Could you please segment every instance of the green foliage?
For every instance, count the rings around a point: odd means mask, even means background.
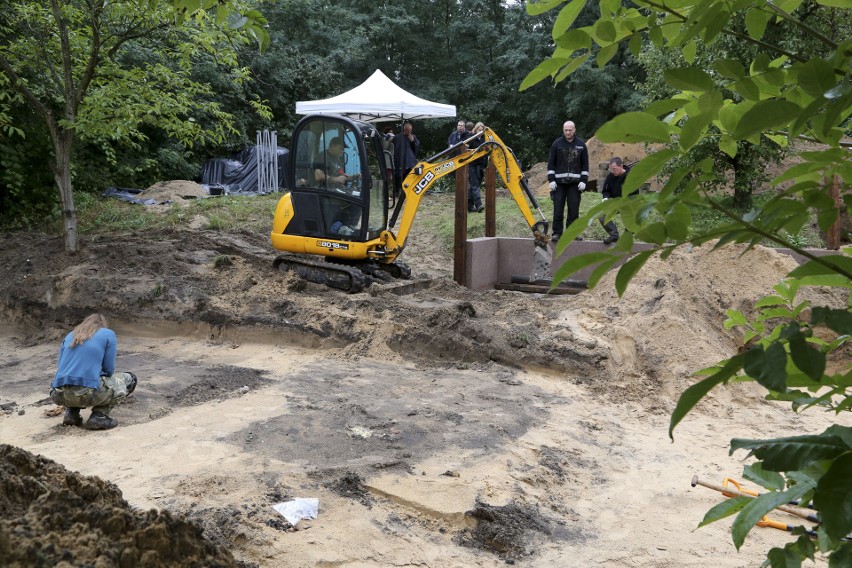
[[[257,129],[277,130],[282,146],[300,117],[295,114],[295,101],[331,97],[357,85],[378,68],[404,88],[422,97],[456,105],[459,118],[484,121],[510,143],[525,167],[546,159],[547,151],[566,118],[574,119],[583,138],[619,112],[636,109],[643,96],[634,87],[643,75],[635,57],[625,45],[612,54],[611,64],[600,68],[593,56],[566,79],[571,89],[557,91],[547,85],[535,85],[521,93],[516,89],[534,62],[545,58],[554,41],[550,29],[557,15],[546,12],[530,19],[522,3],[488,0],[371,2],[364,0],[328,0],[222,1],[202,15],[183,11],[211,6],[210,0],[121,0],[108,3],[107,15],[139,5],[138,18],[127,17],[109,24],[111,32],[120,32],[122,23],[133,22],[141,34],[148,22],[157,29],[150,35],[140,35],[114,49],[105,50],[74,123],[72,179],[75,190],[102,191],[108,186],[144,188],[164,179],[197,179],[200,166],[209,157],[226,156],[254,142]],[[415,120],[415,130],[422,142],[422,158],[443,150],[456,120]],[[49,138],[46,125],[34,130],[21,120],[34,112],[29,104],[14,100],[7,115],[28,139]],[[258,51],[258,41],[248,33],[253,6],[260,6],[270,39],[267,49]],[[7,29],[0,25],[0,49],[18,44],[16,24],[27,20],[9,15]],[[248,19],[243,27],[218,30],[215,24],[230,23],[231,12]],[[576,22],[590,23],[597,17],[594,5],[582,8]],[[87,48],[88,31],[75,27],[73,47]],[[45,153],[28,155],[28,159],[47,165],[54,146],[49,141]],[[49,34],[47,60],[59,53],[54,34]],[[32,65],[30,84],[43,79],[42,66]],[[47,1],[16,0],[8,5],[15,6],[47,5]],[[37,217],[16,200],[19,216]],[[74,78],[85,69],[85,60],[76,58]],[[2,122],[4,88],[0,85],[0,131]],[[49,207],[55,207],[57,196],[49,196]],[[64,108],[61,104],[52,110],[59,117]],[[79,7],[86,3],[62,1]],[[62,101],[61,94],[48,99]],[[174,19],[175,6],[181,17]]]
[[[800,247],[811,218],[823,232],[849,211],[852,166],[842,142],[852,110],[850,4],[838,2],[685,0],[673,3],[640,0],[627,7],[618,2],[600,2],[601,14],[593,23],[570,25],[581,1],[575,0],[564,6],[552,30],[557,49],[527,76],[525,88],[550,78],[559,83],[592,53],[610,53],[626,43],[633,52],[678,65],[658,65],[663,72],[648,74],[645,89],[657,95],[644,111],[623,113],[600,127],[597,136],[609,141],[653,141],[666,144],[666,149],[646,159],[630,173],[624,187],[627,193],[658,174],[665,179],[661,191],[596,204],[565,231],[557,249],[558,253],[598,215],[621,216],[629,233],[606,252],[577,256],[556,272],[555,282],[586,266],[596,266],[598,276],[616,261],[631,255],[632,236],[657,245],[651,252],[665,258],[680,245],[773,243],[797,251],[807,260],[775,288],[775,293],[756,302],[752,316],[730,309],[725,326],[742,330],[744,341],[742,352],[696,374],[705,377],[685,390],[672,413],[669,433],[712,388],[733,381],[754,381],[767,390],[767,399],[788,402],[795,411],[814,407],[838,413],[852,411],[852,370],[844,357],[852,337],[852,312],[848,306],[813,306],[796,298],[802,286],[834,287],[847,294],[852,287],[852,257],[847,250],[819,258]],[[803,532],[797,541],[767,554],[767,563],[775,568],[798,565],[817,551],[827,556],[830,566],[843,566],[852,558],[852,546],[842,539],[852,530],[852,428],[837,425],[820,434],[770,440],[732,440],[731,451],[746,449],[757,460],[746,473],[769,491],[753,501],[731,500],[710,510],[702,524],[736,514],[731,534],[738,549],[755,523],[767,512],[793,498],[811,499],[822,520],[813,543]],[[747,209],[736,199],[728,203],[718,195],[720,156],[745,160],[734,168],[755,171],[773,155],[772,145],[794,148],[800,161],[771,182],[779,188]],[[638,254],[620,268],[615,281],[620,295],[646,258]],[[536,15],[563,5],[560,1],[529,2],[528,13]],[[710,213],[724,222],[697,227],[695,222]],[[812,151],[795,150],[800,139],[817,144]],[[836,180],[841,194],[838,201],[828,191]],[[761,180],[755,176],[742,186],[741,192]]]
[[[67,251],[76,251],[76,215],[72,185],[72,163],[75,141],[82,140],[102,149],[105,164],[117,164],[116,146],[124,145],[137,149],[149,139],[151,131],[161,132],[188,147],[198,143],[221,142],[236,132],[230,115],[216,100],[211,85],[192,79],[193,66],[202,59],[214,60],[230,81],[238,85],[247,81],[247,70],[238,66],[235,47],[254,38],[261,45],[268,43],[263,17],[240,0],[114,0],[110,2],[83,3],[67,0],[16,0],[5,3],[0,19],[0,121],[15,114],[7,111],[12,103],[24,105],[46,125],[53,155],[49,162],[60,193]],[[253,107],[264,112],[262,104]]]
[[[45,221],[58,217],[59,208],[54,179],[44,160],[40,161],[33,157],[47,153],[43,139],[29,137],[6,139],[0,138],[0,226],[7,228],[30,228],[41,227]]]

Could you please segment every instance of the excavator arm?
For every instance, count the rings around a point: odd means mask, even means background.
[[[418,163],[402,183],[404,198],[398,203],[391,219],[396,219],[402,208],[402,215],[398,232],[394,233],[389,229],[383,232],[380,238],[386,246],[373,250],[374,258],[391,263],[402,251],[423,197],[437,180],[485,156],[489,156],[496,169],[532,231],[537,251],[536,264],[546,262],[549,269],[550,254],[548,246],[549,238],[549,225],[518,164],[518,160],[512,151],[492,129],[486,128],[483,132],[453,146],[432,157]],[[480,147],[468,149],[467,145],[477,138],[482,138]],[[529,205],[536,209],[541,220],[537,222]],[[453,155],[459,150],[463,150],[459,154]]]

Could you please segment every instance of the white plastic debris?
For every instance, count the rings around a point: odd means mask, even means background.
[[[373,433],[370,429],[360,426],[355,426],[350,428],[350,431],[355,435],[363,438],[367,438],[371,437]]]
[[[294,526],[302,519],[317,519],[319,498],[296,498],[290,501],[278,503],[272,507],[287,520],[290,524]]]

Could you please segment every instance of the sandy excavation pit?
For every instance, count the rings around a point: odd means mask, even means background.
[[[779,530],[755,529],[737,554],[724,521],[692,532],[720,495],[688,485],[694,473],[713,481],[740,476],[745,454],[727,455],[730,437],[772,437],[822,431],[833,417],[812,412],[796,417],[783,405],[762,401],[760,391],[745,384],[716,392],[677,428],[673,444],[666,435],[669,415],[691,372],[730,355],[738,346],[736,333],[722,328],[724,309],[745,307],[764,294],[790,269],[790,259],[763,248],[741,257],[737,251],[680,250],[666,263],[651,260],[621,300],[614,293],[611,276],[596,289],[572,297],[461,289],[439,274],[425,287],[402,296],[378,288],[352,295],[297,281],[272,269],[273,254],[262,235],[179,230],[131,235],[120,241],[85,238],[78,257],[62,255],[62,239],[20,233],[0,236],[0,445],[5,500],[0,501],[0,554],[11,566],[376,566],[484,567],[510,563],[524,566],[739,567],[759,565],[766,550],[790,538]],[[105,433],[63,426],[47,396],[60,338],[95,308],[108,313],[119,336],[118,367],[138,373],[141,386],[114,414],[121,426]],[[318,518],[290,525],[271,505],[299,497],[319,498]],[[171,561],[157,539],[180,543],[187,556]],[[439,259],[413,255],[405,260],[414,267],[441,265]],[[224,266],[214,260],[224,254],[232,261]],[[18,550],[39,552],[23,559]]]

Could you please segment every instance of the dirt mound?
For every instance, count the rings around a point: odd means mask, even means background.
[[[759,246],[747,251],[745,246],[733,245],[711,252],[712,243],[702,247],[677,249],[666,261],[653,256],[632,281],[621,299],[616,293],[614,283],[616,272],[609,272],[596,288],[583,295],[578,304],[563,314],[561,320],[572,337],[598,341],[607,353],[605,383],[591,387],[630,399],[642,400],[650,407],[662,403],[666,407],[692,382],[691,373],[733,355],[741,344],[741,332],[724,328],[726,310],[735,309],[749,316],[755,301],[768,294],[796,264],[792,258],[769,248]],[[801,296],[823,305],[843,306],[842,297],[824,289],[806,289]]]
[[[545,195],[549,192],[547,176],[547,162],[540,162],[533,165],[529,170],[524,173],[528,181],[528,185],[536,195]]]
[[[650,153],[658,151],[662,145],[650,145],[643,143],[603,143],[594,136],[587,141],[587,147],[589,151],[589,157],[590,179],[604,179],[607,172],[607,164],[612,157],[620,157],[627,164],[631,164],[640,160]]]
[[[475,508],[465,513],[478,521],[475,528],[463,531],[457,538],[457,542],[464,546],[476,547],[495,552],[507,559],[518,558],[530,554],[530,541],[534,539],[536,532],[550,536],[551,532],[547,522],[538,510],[522,504],[509,503],[505,506],[495,506],[482,502],[477,502]]]
[[[4,566],[50,567],[55,566],[117,566],[232,567],[239,566],[230,553],[215,546],[203,536],[201,528],[184,520],[175,518],[169,512],[152,510],[145,512],[132,509],[122,497],[121,491],[113,484],[95,477],[87,477],[67,470],[59,464],[16,447],[3,444],[0,448],[0,553]]]
[[[464,365],[490,362],[550,369],[604,391],[615,382],[640,399],[648,386],[657,394],[646,401],[650,406],[675,399],[694,370],[730,356],[738,347],[737,333],[723,329],[726,308],[744,309],[765,294],[794,266],[793,259],[761,246],[742,256],[743,248],[733,247],[710,253],[710,247],[677,250],[667,261],[651,258],[621,299],[614,292],[614,271],[595,289],[575,297],[535,296],[505,291],[480,292],[461,287],[446,279],[423,280],[421,286],[399,293],[393,287],[375,285],[363,293],[348,295],[274,271],[273,254],[262,236],[209,231],[171,230],[124,236],[123,240],[82,238],[82,250],[75,258],[61,253],[61,240],[32,234],[8,234],[3,237],[0,269],[10,276],[0,282],[3,319],[31,326],[34,341],[54,340],[96,308],[122,325],[162,327],[164,321],[207,330],[211,339],[224,338],[234,329],[267,330],[283,340],[309,346],[338,347],[329,357],[346,360],[367,357],[450,365]],[[249,374],[221,386],[227,391],[257,384],[261,375]]]
[[[594,137],[586,141],[589,154],[589,179],[598,181],[599,188],[607,174],[607,163],[613,157],[621,157],[626,164],[631,164],[640,160],[650,153],[658,151],[662,145],[650,145],[642,143],[615,143],[607,144]],[[537,196],[544,196],[550,194],[547,179],[547,162],[540,162],[532,166],[525,174],[528,180],[529,186]]]
[[[195,322],[209,326],[212,339],[233,327],[261,328],[276,332],[280,337],[311,345],[347,346],[339,357],[381,356],[461,363],[499,361],[515,365],[540,364],[560,370],[594,373],[600,355],[583,346],[565,346],[557,350],[551,349],[530,306],[542,301],[530,298],[518,303],[516,293],[481,293],[441,279],[427,282],[421,289],[399,295],[392,288],[377,285],[360,294],[347,295],[321,285],[292,281],[292,277],[273,269],[274,253],[266,245],[264,236],[188,230],[166,230],[153,235],[149,232],[123,236],[123,241],[81,238],[81,251],[75,258],[61,253],[61,242],[30,234],[5,235],[0,266],[11,277],[0,281],[1,308],[9,319],[43,330],[46,322],[59,322],[67,329],[96,308],[108,314],[112,319],[138,326],[139,322]]]
[[[183,180],[172,180],[159,182],[149,187],[140,193],[137,197],[143,200],[151,200],[160,205],[175,204],[186,205],[191,200],[208,196],[207,191],[199,184],[195,182]]]

